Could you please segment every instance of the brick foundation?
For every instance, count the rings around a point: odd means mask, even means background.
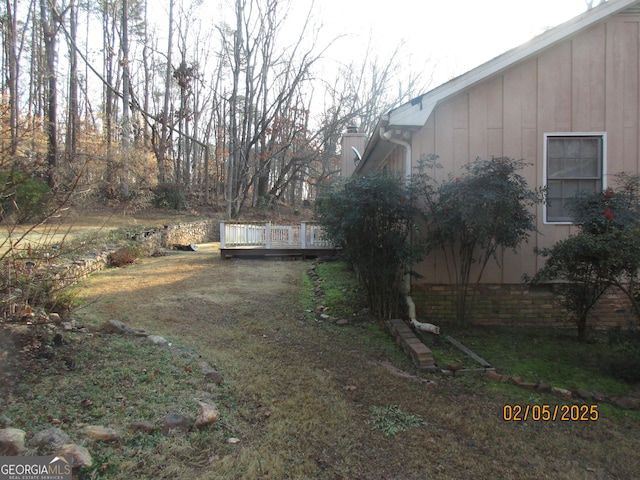
[[[554,285],[531,286],[527,284],[497,285],[492,284],[479,287],[470,310],[471,324],[483,324],[535,326],[550,326],[567,327],[573,325],[570,315],[566,310]],[[412,297],[416,305],[418,318],[436,324],[455,321],[455,293],[451,285],[431,285],[419,284],[412,287]],[[633,310],[627,297],[617,289],[612,288],[603,295],[590,314],[589,325],[594,328],[609,328],[617,326],[626,327],[634,321]]]

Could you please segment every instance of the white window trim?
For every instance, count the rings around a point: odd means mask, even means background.
[[[607,173],[607,132],[565,132],[552,132],[544,133],[543,152],[543,186],[547,189],[547,164],[548,166],[547,155],[548,137],[568,137],[591,136],[602,136],[602,186],[603,192],[607,187],[606,183]],[[573,222],[561,222],[547,221],[547,205],[546,202],[543,206],[543,225],[573,225]]]

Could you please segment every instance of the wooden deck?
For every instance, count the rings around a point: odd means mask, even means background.
[[[229,222],[220,222],[220,252],[223,259],[234,257],[300,257],[304,258],[335,255],[338,249],[323,237],[322,229],[318,224],[303,222],[297,225],[274,225],[270,223],[258,222],[243,223]]]

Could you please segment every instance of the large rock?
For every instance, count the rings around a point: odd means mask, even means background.
[[[102,328],[103,332],[107,333],[122,334],[127,334],[128,330],[127,326],[122,322],[115,320],[109,320],[103,324]]]
[[[575,395],[580,398],[586,400],[590,400],[593,398],[593,394],[588,390],[584,388],[580,388],[574,391]]]
[[[6,428],[0,430],[0,455],[7,456],[14,456],[19,455],[25,451],[25,437],[26,433],[22,430],[14,428]]]
[[[571,399],[572,395],[572,392],[568,390],[562,388],[556,387],[552,387],[550,391],[551,391],[551,393],[564,399],[567,400]]]
[[[198,400],[195,400],[198,406],[199,412],[196,418],[195,423],[195,427],[198,428],[212,424],[217,422],[220,418],[220,414],[216,406],[216,405]]]
[[[62,456],[68,460],[72,460],[73,468],[88,467],[92,465],[92,458],[89,452],[85,447],[75,444],[65,444],[58,448],[54,453],[57,456]]]
[[[39,454],[42,455],[49,455],[51,454],[63,445],[70,443],[70,438],[68,434],[62,430],[56,427],[53,427],[36,433],[29,442],[30,447],[36,447]]]
[[[163,433],[166,434],[170,433],[172,431],[180,431],[187,432],[191,427],[192,419],[183,415],[170,413],[161,418],[158,422],[160,426]]]
[[[121,437],[119,433],[114,429],[102,426],[88,426],[82,429],[82,433],[89,438],[94,441],[99,442],[112,442],[120,440]]]
[[[611,400],[612,403],[619,408],[625,409],[636,410],[640,408],[640,398],[627,396],[621,397],[612,397]]]
[[[161,336],[155,335],[150,335],[146,337],[148,341],[154,344],[159,345],[165,345],[169,344],[168,340]]]

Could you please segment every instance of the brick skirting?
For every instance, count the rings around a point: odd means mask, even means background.
[[[527,284],[516,284],[506,285],[486,284],[479,286],[473,304],[470,308],[471,324],[482,324],[567,327],[572,325],[571,317],[564,307],[562,300],[554,285],[531,286]],[[455,320],[455,293],[451,285],[429,285],[422,284],[413,286],[411,295],[416,305],[418,319],[436,324]],[[626,327],[635,320],[630,302],[622,292],[612,287],[600,299],[590,314],[589,326],[596,328]]]

